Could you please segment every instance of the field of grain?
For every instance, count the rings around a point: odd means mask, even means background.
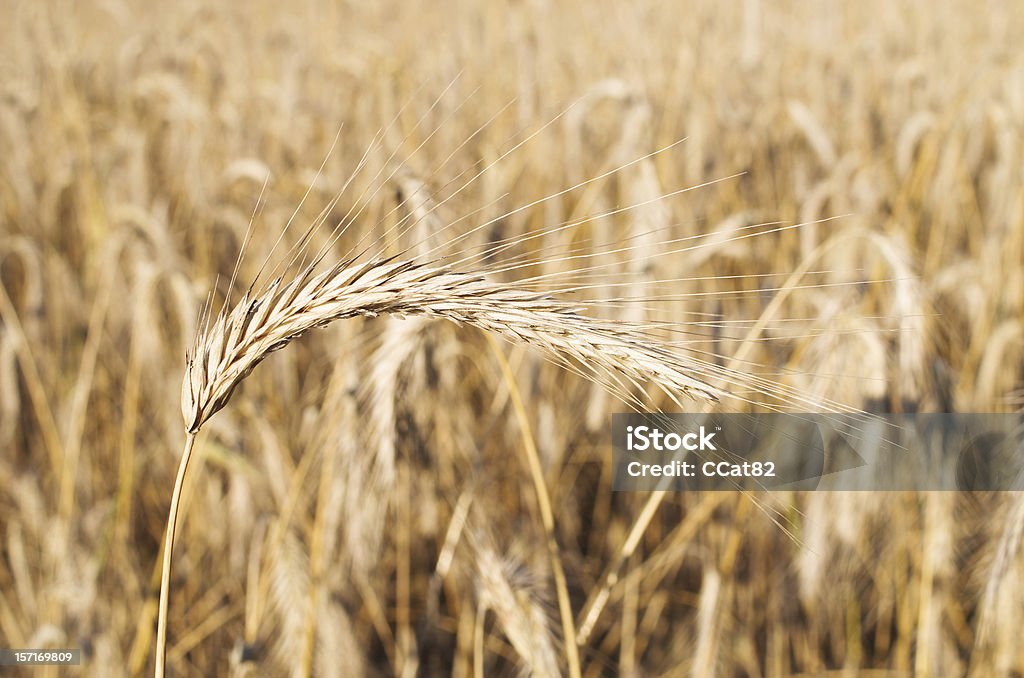
[[[633,407],[675,411],[707,407],[701,384],[724,392],[719,410],[1009,412],[1024,408],[1024,49],[1024,11],[1017,2],[581,2],[439,3],[97,2],[7,0],[0,12],[0,648],[81,647],[81,668],[24,670],[21,675],[145,675],[154,672],[162,543],[186,429],[198,430],[182,500],[168,594],[167,673],[176,676],[551,676],[1024,675],[1024,499],[1019,493],[613,493],[608,416]],[[357,304],[333,309],[336,320],[271,353],[240,383],[224,383],[217,404],[182,389],[187,354],[217,331],[218,312],[295,275],[319,253],[319,272],[355,257],[376,267]],[[446,270],[425,282],[392,266],[405,260]],[[634,362],[607,347],[622,338],[645,342]],[[649,360],[679,369],[661,383]]]

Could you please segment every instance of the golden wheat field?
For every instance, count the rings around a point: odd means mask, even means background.
[[[613,492],[609,416],[619,411],[1014,412],[1024,408],[1024,49],[1024,8],[1017,2],[546,2],[171,2],[4,0],[0,11],[0,648],[80,648],[79,667],[2,667],[3,675],[343,676],[1024,676],[1024,498],[1017,492]],[[192,451],[181,495],[168,582],[160,587],[168,514],[183,449]],[[159,626],[161,589],[168,595],[165,650]]]

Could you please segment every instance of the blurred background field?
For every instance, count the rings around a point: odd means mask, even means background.
[[[649,303],[593,303],[591,314],[678,322],[682,346],[800,391],[794,411],[832,402],[875,411],[1015,412],[1024,405],[1024,55],[1024,9],[1016,2],[653,2],[367,3],[8,2],[0,13],[0,647],[82,647],[80,670],[43,669],[31,675],[137,675],[152,671],[159,551],[183,430],[178,404],[184,355],[208,292],[222,300],[254,208],[256,228],[238,279],[250,281],[309,188],[295,223],[305,227],[352,178],[327,220],[359,214],[333,255],[385,233],[424,194],[441,204],[426,225],[459,222],[445,237],[493,220],[475,239],[520,238],[573,219],[581,225],[526,242],[502,256],[590,286],[588,299],[623,296],[622,286]],[[537,443],[552,500],[585,676],[1024,675],[1024,501],[1019,494],[689,494],[668,497],[620,568],[618,561],[647,496],[611,492],[608,415],[624,405],[527,350],[502,345],[515,382],[479,332],[439,323],[371,319],[346,321],[311,334],[266,361],[202,432],[175,555],[169,648],[172,675],[550,675],[568,670],[536,498],[521,456],[527,436]],[[686,139],[664,152],[526,210],[501,215]],[[806,226],[746,239],[744,229],[767,221]],[[516,417],[514,394],[522,395],[529,429]],[[589,277],[588,266],[612,265],[613,276]],[[701,249],[669,252],[697,235]],[[411,244],[383,239],[384,253]]]

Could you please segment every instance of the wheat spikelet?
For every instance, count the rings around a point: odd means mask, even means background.
[[[478,597],[484,610],[492,610],[495,614],[499,625],[525,664],[529,675],[546,677],[560,675],[556,649],[556,642],[546,610],[530,571],[521,563],[511,556],[502,557],[491,547],[484,543],[477,543],[475,550],[475,580]]]
[[[634,384],[653,383],[677,400],[683,395],[706,401],[715,401],[724,393],[692,373],[708,369],[636,336],[631,326],[596,320],[580,313],[578,307],[539,293],[509,288],[479,275],[408,261],[376,260],[361,264],[343,263],[318,274],[308,267],[292,280],[275,279],[262,294],[254,297],[247,294],[230,312],[219,316],[210,327],[202,330],[188,356],[182,391],[182,412],[187,432],[194,433],[229,400],[235,388],[266,356],[306,332],[339,319],[387,314],[401,316],[433,316],[468,325],[537,347],[562,363],[578,363],[594,380],[608,379],[611,388],[617,376]]]

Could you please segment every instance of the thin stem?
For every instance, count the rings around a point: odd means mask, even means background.
[[[193,450],[196,434],[188,432],[177,473],[168,516],[163,554],[163,560],[161,576],[155,663],[155,678],[164,678],[165,672],[167,617],[169,594],[169,584],[172,554],[180,499],[187,467]]]
[[[522,431],[528,467],[536,493],[553,573],[563,630],[568,673],[571,678],[580,678],[581,670],[573,614],[565,576],[554,531],[555,525],[550,499],[526,410],[510,366],[496,339],[489,333],[485,333],[497,358],[507,384],[515,412]]]

